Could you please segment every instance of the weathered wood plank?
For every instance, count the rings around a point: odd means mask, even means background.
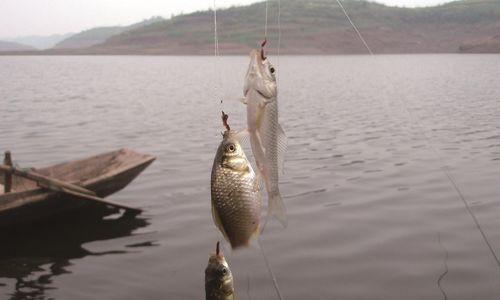
[[[6,193],[10,193],[12,188],[12,174],[10,173],[6,173],[4,176],[4,192]],[[6,151],[5,153],[4,160],[4,165],[9,166],[7,167],[12,167],[12,160],[10,151]]]
[[[49,177],[30,171],[26,171],[20,170],[11,166],[5,165],[0,165],[0,172],[4,172],[7,176],[6,177],[13,174],[31,180],[36,181],[40,186],[45,188],[52,189],[55,187],[63,188],[77,192],[90,195],[95,195],[95,193],[89,190],[82,187],[53,178]]]
[[[108,200],[95,196],[84,194],[70,190],[64,189],[63,187],[62,192],[63,192],[67,194],[72,195],[79,198],[95,202],[97,202],[119,208],[138,213],[142,212],[142,210],[138,208],[131,207],[123,204],[118,203]]]
[[[32,180],[36,181],[41,187],[57,192],[61,192],[78,197],[79,198],[108,205],[119,208],[137,212],[141,212],[141,210],[107,200],[96,196],[94,192],[81,187],[52,178],[47,177],[30,171],[24,171],[5,165],[0,165],[0,170],[8,174],[13,174]]]

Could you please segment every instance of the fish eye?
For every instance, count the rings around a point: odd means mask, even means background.
[[[225,267],[221,269],[221,271],[222,275],[226,275],[227,274],[227,270]]]
[[[273,75],[275,71],[274,67],[270,67],[270,71]]]
[[[226,150],[229,152],[234,152],[236,149],[236,145],[232,143],[231,143],[226,146]]]

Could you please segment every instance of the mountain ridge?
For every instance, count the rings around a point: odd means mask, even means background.
[[[6,41],[0,40],[0,52],[22,51],[29,51],[36,50],[35,48],[28,45],[23,44],[15,42]]]
[[[407,8],[387,6],[372,2],[357,0],[343,0],[344,6],[375,54],[412,53],[500,53],[500,1],[488,0],[460,0],[432,7]],[[101,43],[93,45],[87,48],[68,51],[61,49],[48,50],[38,54],[132,55],[213,55],[213,11],[206,10],[187,14],[129,29],[109,37]],[[281,0],[281,39],[280,50],[282,54],[367,54],[366,50],[337,3],[331,0]],[[217,11],[220,53],[224,55],[239,54],[247,54],[251,48],[257,47],[264,37],[265,1],[243,6],[235,6]],[[269,3],[268,50],[276,52],[278,37],[278,28],[276,20],[278,13],[276,3]]]
[[[488,52],[500,52],[500,48],[491,47],[496,43],[489,42],[500,30],[500,1],[482,0],[468,0],[456,1],[433,7],[412,8],[392,7],[372,2],[343,0],[345,7],[370,46],[375,53],[449,53],[479,51],[485,48],[482,44],[488,42]],[[281,52],[285,54],[361,54],[367,52],[338,5],[334,1],[328,0],[305,1],[301,0],[287,0],[281,2]],[[130,31],[112,37],[107,41],[88,50],[95,53],[152,54],[213,54],[213,14],[210,10],[185,15]],[[259,2],[247,6],[233,7],[218,11],[219,47],[222,54],[245,54],[263,39],[265,2]],[[278,40],[276,18],[278,12],[276,5],[269,5],[269,31],[270,47],[275,48]]]
[[[115,26],[97,27],[82,31],[71,36],[61,41],[54,45],[53,49],[81,49],[91,47],[105,42],[108,38],[126,31],[131,30],[157,22],[164,20],[166,20],[162,17],[156,16],[131,25],[123,26]]]
[[[52,48],[56,44],[61,41],[73,35],[75,33],[66,33],[64,34],[56,34],[43,36],[39,35],[21,36],[17,37],[4,39],[5,41],[14,42],[30,46],[40,50],[44,50]]]

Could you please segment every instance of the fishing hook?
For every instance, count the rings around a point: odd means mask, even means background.
[[[262,60],[265,60],[266,59],[265,55],[264,48],[267,43],[267,37],[265,37],[265,38],[261,44],[261,56]]]
[[[222,111],[222,118],[223,126],[227,129],[225,130],[230,131],[230,127],[227,121],[228,121],[229,116]]]

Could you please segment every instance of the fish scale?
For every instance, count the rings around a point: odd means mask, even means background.
[[[266,105],[262,126],[262,138],[265,151],[266,162],[268,166],[270,181],[270,194],[280,194],[278,184],[280,171],[283,171],[284,157],[283,153],[286,151],[286,140],[281,140],[281,136],[279,133],[283,131],[278,121],[278,106],[277,99]]]

